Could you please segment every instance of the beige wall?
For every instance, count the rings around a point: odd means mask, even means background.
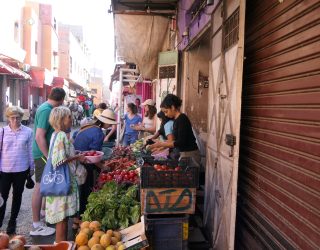
[[[89,87],[91,90],[92,92],[92,89],[96,89],[97,91],[97,93],[96,94],[91,92],[93,96],[97,97],[92,100],[95,102],[93,103],[97,105],[102,102],[108,103],[109,100],[103,100],[103,95],[102,97],[103,89],[103,85],[102,81],[97,78],[93,78],[95,79],[90,79],[96,81],[94,82],[89,83]]]
[[[199,83],[198,78],[199,73],[205,76],[209,76],[209,63],[211,55],[209,36],[206,32],[203,39],[192,48],[186,52],[184,52],[182,56],[183,66],[181,81],[182,85],[182,92],[181,96],[183,100],[183,110],[189,117],[194,128],[198,134],[202,134],[207,132],[207,124],[208,102],[208,88],[201,88],[198,90]]]

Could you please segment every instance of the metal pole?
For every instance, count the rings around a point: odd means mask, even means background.
[[[120,142],[121,119],[122,102],[123,83],[123,69],[120,69],[120,74],[119,78],[120,84],[119,103],[118,101],[119,107],[117,117],[117,123],[118,121],[117,128],[117,136],[116,145],[119,146]]]

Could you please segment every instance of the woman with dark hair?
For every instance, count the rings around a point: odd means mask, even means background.
[[[148,99],[141,104],[144,108],[145,114],[141,125],[135,126],[132,128],[135,130],[140,131],[140,135],[139,136],[140,138],[148,136],[154,134],[156,131],[156,118],[157,110],[155,106],[155,102],[151,99]]]
[[[160,127],[158,131],[151,137],[149,139],[153,140],[156,139],[160,136],[161,136],[163,140],[173,140],[173,120],[165,116],[164,112],[162,111],[161,111],[157,113],[157,116],[160,120]]]
[[[123,141],[123,145],[126,146],[127,146],[134,143],[134,142],[138,140],[138,131],[133,129],[135,126],[142,122],[141,116],[137,115],[137,108],[135,104],[131,103],[130,103],[128,104],[127,105],[127,113],[124,118],[125,126],[124,136]]]
[[[93,114],[93,118],[96,119],[97,119],[97,116],[101,114],[106,108],[107,110],[107,106],[106,103],[100,103],[96,109],[94,110]]]
[[[200,154],[196,143],[196,139],[193,133],[191,123],[188,117],[183,113],[181,113],[180,109],[182,104],[182,100],[177,96],[172,94],[168,94],[162,102],[160,106],[165,115],[169,118],[171,118],[174,120],[173,127],[173,131],[174,141],[169,141],[157,142],[149,147],[152,149],[164,147],[165,148],[173,148],[177,149],[180,153],[180,158],[193,158],[195,162],[200,163]]]

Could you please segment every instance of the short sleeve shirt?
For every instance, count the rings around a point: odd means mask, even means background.
[[[132,129],[130,125],[136,125],[142,122],[142,118],[138,115],[136,115],[131,119],[130,120],[127,114],[125,116],[125,123],[126,125],[125,130],[125,134],[134,134],[139,132],[137,131]]]
[[[34,122],[34,137],[35,137],[37,128],[41,128],[45,130],[46,130],[46,139],[48,147],[49,147],[51,137],[54,130],[51,126],[49,122],[49,118],[51,111],[53,108],[53,106],[46,102],[45,102],[38,108],[36,114]],[[42,157],[44,155],[43,154],[39,148],[35,139],[35,138],[34,138],[32,146],[32,151],[33,157],[34,159],[38,159]]]
[[[164,126],[165,134],[167,137],[169,134],[173,134],[173,122],[174,124],[173,120],[169,120]]]

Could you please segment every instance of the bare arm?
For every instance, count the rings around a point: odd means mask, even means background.
[[[36,130],[35,139],[38,146],[40,150],[47,159],[48,157],[48,146],[47,144],[45,134],[46,136],[46,130],[42,128],[37,128]]]
[[[112,125],[112,128],[108,134],[108,136],[107,134],[104,140],[106,143],[115,131],[116,131],[117,125]]]

